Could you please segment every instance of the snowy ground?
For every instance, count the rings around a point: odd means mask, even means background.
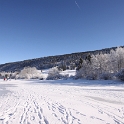
[[[67,75],[71,76],[74,76],[76,72],[76,70],[67,70],[63,71],[60,71],[60,74],[65,75],[69,74]],[[49,70],[50,69],[44,69],[46,70],[42,70],[42,76],[45,78],[47,78]]]
[[[110,81],[98,81],[78,80],[60,80],[56,81],[24,80],[16,80],[6,81],[0,80],[0,124],[124,124],[124,84],[118,82]]]

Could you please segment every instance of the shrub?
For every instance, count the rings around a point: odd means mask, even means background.
[[[93,73],[89,74],[88,74],[86,78],[86,79],[91,80],[96,80],[97,78],[97,74]]]
[[[117,78],[123,81],[124,81],[124,69],[123,69],[119,71],[116,75]]]
[[[70,76],[67,74],[68,75],[64,75],[60,74],[60,72],[57,67],[54,67],[50,69],[48,73],[48,75],[46,79],[49,80],[55,80],[62,79],[66,79]]]
[[[17,74],[17,78],[26,79],[37,79],[42,78],[42,75],[40,70],[38,70],[34,67],[26,67],[22,70],[21,71],[19,74],[18,76]]]
[[[108,80],[112,79],[112,75],[109,73],[104,73],[100,75],[99,78],[104,80]]]

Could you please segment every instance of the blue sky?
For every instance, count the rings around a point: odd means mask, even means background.
[[[0,64],[17,61],[42,57],[56,55],[69,54],[69,53],[89,51],[118,46],[124,45],[124,0],[64,0],[0,0]]]

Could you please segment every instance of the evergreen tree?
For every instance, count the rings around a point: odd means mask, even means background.
[[[81,57],[79,60],[79,63],[76,69],[76,70],[80,70],[82,68],[83,60]]]
[[[90,54],[90,53],[86,56],[85,60],[88,61],[86,62],[91,64],[91,58],[92,58]]]

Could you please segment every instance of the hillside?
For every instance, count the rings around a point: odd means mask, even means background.
[[[75,53],[62,55],[52,56],[44,57],[33,59],[26,60],[22,61],[14,62],[2,64],[0,66],[0,72],[4,71],[8,72],[12,71],[11,72],[18,71],[22,70],[25,67],[29,67],[27,66],[34,67],[35,67],[40,70],[45,69],[47,69],[55,66],[62,65],[60,66],[66,65],[68,67],[72,66],[73,64],[75,67],[78,62],[80,58],[85,58],[89,53],[92,54],[97,54],[102,52],[103,53],[109,53],[111,49],[115,49],[114,50],[118,47],[111,47],[113,48],[109,48],[98,50],[93,51],[81,52]]]

